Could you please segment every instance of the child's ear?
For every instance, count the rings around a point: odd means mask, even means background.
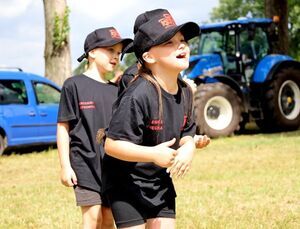
[[[92,50],[88,52],[88,56],[94,59],[96,55],[95,54],[95,49]]]
[[[156,63],[156,59],[148,52],[144,52],[146,53],[143,53],[142,57],[146,63],[152,64]]]

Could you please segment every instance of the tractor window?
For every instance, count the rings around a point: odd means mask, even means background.
[[[270,47],[269,47],[267,35],[265,31],[261,28],[257,28],[254,40],[255,44],[255,51],[258,59],[260,59],[267,55]]]
[[[200,44],[200,36],[197,36],[192,39],[188,41],[189,45],[191,51],[190,52],[191,55],[197,55],[199,54]]]
[[[201,35],[200,48],[200,54],[207,54],[211,53],[220,52],[224,51],[224,42],[223,35],[219,32],[213,32],[209,33],[205,33]]]
[[[262,29],[262,28],[257,27],[255,31],[255,35],[254,39],[249,39],[248,32],[247,30],[242,31],[240,34],[240,48],[242,56],[243,62],[248,63],[246,62],[254,61],[256,62],[266,55],[267,55],[269,48],[266,34]]]

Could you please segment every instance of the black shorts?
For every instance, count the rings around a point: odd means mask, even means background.
[[[108,200],[107,198],[106,198],[98,192],[84,187],[79,186],[75,185],[77,186],[74,186],[74,190],[76,199],[76,202],[77,206],[86,206],[101,205],[105,207],[109,207]]]
[[[156,217],[171,218],[175,218],[176,213],[175,208],[175,197],[170,199],[166,201],[166,203],[156,207],[151,207],[144,204],[139,203],[139,201],[132,195],[128,195],[121,191],[108,191],[108,198],[109,202],[117,227],[129,227],[139,225],[146,223],[147,219],[158,218]]]

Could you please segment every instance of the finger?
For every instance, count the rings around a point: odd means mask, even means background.
[[[174,168],[170,171],[171,177],[178,176],[179,171],[182,169],[183,163],[182,162],[178,162]]]
[[[71,180],[73,185],[71,186],[76,185],[77,185],[77,178],[75,174],[73,174]]]
[[[187,164],[183,164],[179,170],[178,171],[176,175],[177,175],[177,178],[180,178],[184,172],[187,166]]]
[[[172,155],[173,155],[174,158],[172,159],[176,159],[175,158],[178,154],[178,152],[177,151],[173,151]]]
[[[176,141],[176,139],[174,138],[170,140],[162,143],[159,145],[170,147],[168,146],[172,146]]]
[[[182,179],[187,173],[190,169],[190,166],[187,166],[183,172],[181,176]]]

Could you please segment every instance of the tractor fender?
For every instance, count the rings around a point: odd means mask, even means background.
[[[229,86],[233,89],[235,90],[242,100],[244,100],[243,94],[239,85],[238,82],[233,79],[233,78],[226,75],[218,75],[213,77],[220,82],[221,82]]]
[[[297,63],[297,62],[293,60],[290,56],[284,55],[275,54],[271,54],[264,57],[258,64],[255,70],[252,80],[253,83],[263,83],[271,77],[278,68],[280,66],[283,64],[287,64],[287,63],[291,64],[293,63]]]
[[[267,81],[272,80],[275,73],[277,73],[279,70],[292,67],[296,69],[299,69],[300,71],[300,62],[298,62],[294,60],[287,60],[279,62],[274,66],[273,67],[269,73],[267,77]]]

